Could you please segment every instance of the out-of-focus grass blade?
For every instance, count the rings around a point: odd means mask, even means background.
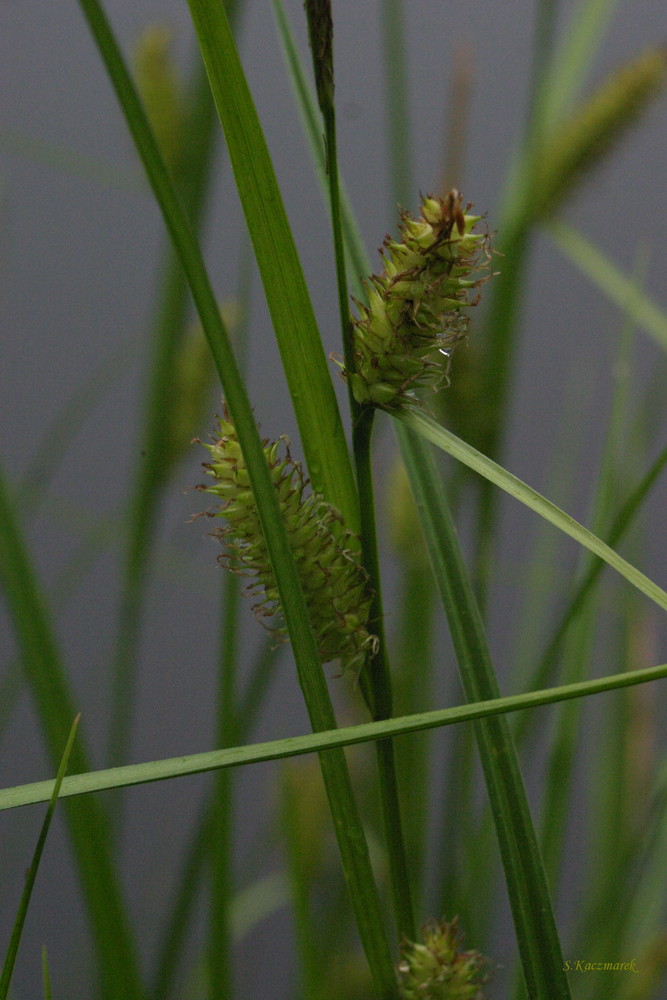
[[[151,558],[159,525],[159,506],[175,461],[173,438],[179,416],[178,407],[173,400],[178,394],[178,366],[183,355],[187,317],[190,300],[188,284],[176,249],[169,245],[159,279],[159,290],[154,315],[150,323],[148,373],[138,431],[137,461],[132,476],[126,513],[127,541],[124,545],[118,619],[111,666],[111,694],[106,761],[110,766],[123,762],[130,733],[136,687],[137,655],[141,635],[142,613],[150,586]],[[201,225],[212,171],[216,118],[205,73],[200,65],[193,84],[185,118],[181,125],[179,146],[172,151],[180,165],[174,176],[195,232]],[[122,814],[117,807],[114,811],[117,828]],[[189,432],[190,439],[196,431],[193,427]]]
[[[546,132],[557,120],[563,116],[580,88],[596,57],[596,50],[603,42],[606,27],[618,4],[618,0],[590,0],[579,5],[568,29],[566,38],[553,62],[551,71],[543,90],[543,100],[541,105],[542,127]]]
[[[434,711],[273,741],[132,765],[80,774],[65,778],[59,797],[85,795],[91,792],[136,785],[215,770],[221,768],[273,760],[425,730],[551,704],[569,699],[587,696],[662,679],[667,677],[667,663],[650,668],[604,677],[599,679]],[[53,789],[53,781],[43,781],[0,790],[0,811],[48,801]]]
[[[123,342],[118,349],[102,359],[72,392],[52,421],[46,428],[42,439],[37,447],[21,480],[19,488],[21,492],[21,507],[23,514],[34,515],[47,499],[50,484],[75,436],[107,394],[138,360],[136,337],[132,336]]]
[[[667,610],[667,593],[642,573],[611,549],[595,535],[519,479],[438,424],[423,412],[411,411],[397,411],[394,416],[446,452],[469,467],[543,517],[607,563],[664,610]]]
[[[42,976],[44,1000],[53,1000],[53,996],[50,977],[47,952],[46,947],[42,947]]]
[[[73,698],[37,581],[18,527],[17,519],[0,469],[0,575],[21,653],[26,678],[36,705],[45,742],[54,766],[59,762],[68,731],[66,720],[75,717]],[[125,996],[128,1000],[141,997],[138,964],[111,855],[108,818],[94,798],[67,805],[66,814],[96,949],[103,997]],[[71,750],[72,768],[78,772],[89,770],[88,756],[80,738]]]
[[[56,803],[67,767],[79,722],[80,714],[74,719],[55,780],[53,790],[31,862],[27,872],[23,891],[0,978],[0,1000],[6,1000],[31,897],[37,873],[55,809]]]
[[[115,189],[141,195],[147,193],[140,175],[133,171],[107,161],[84,155],[71,148],[23,132],[2,128],[0,132],[0,149],[3,153],[16,156],[25,161],[41,164],[87,182],[92,182],[106,189]]]
[[[649,47],[611,73],[586,101],[561,122],[541,145],[529,202],[529,209],[534,219],[542,218],[564,203],[570,192],[604,160],[632,126],[637,122],[653,100],[662,93],[667,76],[667,53],[660,47]]]
[[[624,274],[596,247],[592,244],[579,232],[560,220],[552,220],[547,227],[547,231],[563,254],[568,259],[599,289],[613,302],[624,310],[635,323],[651,336],[661,349],[667,352],[667,314],[645,294],[637,297],[633,280]]]
[[[358,508],[351,464],[329,370],[303,274],[264,137],[222,5],[211,0],[188,0],[227,144],[238,189],[256,256],[299,427],[302,444],[313,487],[338,508],[351,530],[358,531]]]

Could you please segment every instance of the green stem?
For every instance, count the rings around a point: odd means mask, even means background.
[[[380,9],[380,16],[383,34],[386,104],[388,120],[389,148],[389,159],[391,174],[391,189],[393,198],[400,204],[407,206],[412,195],[412,175],[410,129],[410,117],[408,105],[408,80],[406,68],[405,31],[402,0],[385,0]],[[391,207],[391,215],[397,210],[395,202]]]
[[[213,830],[209,841],[212,874],[211,885],[208,968],[209,976],[209,995],[212,1000],[219,996],[232,1000],[233,990],[230,911],[233,889],[232,879],[233,785],[234,776],[231,771],[220,771],[216,776],[213,810]],[[236,676],[238,660],[238,636],[239,580],[235,574],[226,573],[222,589],[222,607],[220,623],[220,686],[218,706],[218,730],[217,745],[222,748],[235,745],[240,737],[236,714]]]
[[[398,604],[401,621],[399,632],[398,670],[394,661],[393,691],[396,712],[400,715],[427,710],[432,702],[433,688],[432,677],[434,657],[433,628],[435,601],[427,565],[413,563],[408,555],[403,561],[401,589]],[[397,771],[403,809],[405,843],[410,865],[412,893],[418,910],[424,891],[426,849],[428,837],[428,808],[432,742],[429,734],[423,733],[401,741],[401,752],[397,758]],[[414,683],[417,669],[420,683]]]
[[[162,934],[153,982],[149,995],[152,1000],[165,1000],[172,994],[179,960],[182,956],[186,937],[193,924],[193,911],[197,903],[200,883],[203,879],[203,871],[207,860],[211,855],[210,846],[215,832],[217,799],[215,788],[213,794],[195,821],[193,835],[186,852],[186,859],[180,871],[180,881]],[[276,650],[274,641],[269,636],[260,651],[235,713],[237,739],[240,744],[246,740],[266,699],[271,682],[275,676]],[[221,689],[228,685],[222,683]]]
[[[529,90],[528,113],[524,137],[515,168],[511,175],[499,230],[503,237],[497,249],[503,254],[501,267],[492,284],[486,339],[480,372],[478,402],[484,416],[478,448],[492,458],[497,458],[502,449],[512,371],[511,367],[516,350],[525,285],[525,276],[530,247],[530,224],[528,215],[535,175],[540,161],[543,131],[543,101],[556,40],[557,0],[543,0],[537,7],[534,54]],[[480,485],[480,500],[476,544],[476,574],[480,607],[484,608],[492,565],[498,497],[488,482]]]
[[[335,111],[332,101],[328,106],[322,107],[326,141],[326,160],[329,189],[331,216],[336,268],[337,290],[341,332],[341,340],[343,347],[345,367],[347,371],[354,371],[353,340],[349,304],[349,294],[347,281],[338,168]],[[352,391],[351,380],[347,379],[348,400],[353,423],[358,420],[360,413],[359,405],[356,401]]]
[[[375,517],[375,508],[371,456],[371,444],[374,410],[368,407],[363,409],[354,429],[354,449],[360,505],[362,533],[362,557],[374,595],[370,616],[370,624],[379,641],[378,651],[360,677],[360,685],[373,719],[377,721],[391,718],[393,709],[391,681],[383,619],[383,609]],[[392,740],[379,740],[376,746],[380,792],[394,906],[399,936],[414,940],[416,936],[408,866],[403,835],[393,744]]]
[[[531,1000],[546,998],[569,1000],[570,994],[548,889],[515,747],[506,719],[498,717],[475,725],[475,732],[501,854],[528,994]],[[481,615],[470,583],[442,482],[436,471],[432,455],[424,441],[398,425],[397,432],[426,535],[434,573],[448,619],[462,683],[469,703],[499,697],[499,689],[485,634]]]
[[[360,678],[361,688],[373,719],[390,719],[392,712],[391,682],[383,624],[381,584],[377,546],[370,446],[373,426],[373,411],[369,408],[363,411],[354,398],[348,378],[348,393],[353,425],[353,440],[360,504],[362,557],[374,595],[369,619],[379,640],[378,652]],[[333,27],[330,3],[326,0],[307,0],[306,6],[318,99],[324,122],[332,225],[335,253],[338,299],[346,370],[354,371],[352,331],[350,322],[337,157],[334,94]],[[398,935],[414,940],[415,930],[407,862],[403,837],[393,744],[391,740],[382,740],[376,746],[379,776],[379,785]]]

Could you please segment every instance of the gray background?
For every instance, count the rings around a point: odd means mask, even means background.
[[[138,360],[105,398],[71,444],[41,516],[26,527],[43,583],[56,578],[89,519],[119,516],[139,447],[136,436],[145,338],[164,241],[161,221],[148,193],[109,84],[76,3],[0,2],[0,330],[0,454],[6,469],[19,478],[52,419],[97,363],[129,338]],[[471,49],[474,85],[462,190],[495,228],[510,152],[524,120],[535,4],[412,0],[407,6],[415,197],[438,186],[453,54],[464,43]],[[580,445],[571,513],[587,519],[586,482],[594,465],[607,412],[620,316],[541,236],[535,246],[514,387],[506,465],[538,489],[548,489],[550,458],[567,405]],[[161,531],[163,558],[149,595],[132,760],[152,759],[209,749],[213,738],[214,655],[219,576],[200,524],[185,523],[200,499],[178,488],[164,510]],[[328,229],[280,56],[269,4],[248,2],[241,35],[242,54],[309,282],[327,350],[339,349]],[[341,0],[335,5],[340,161],[372,260],[385,231],[395,231],[395,208],[390,197],[379,43],[383,3]],[[667,232],[665,102],[656,104],[614,157],[573,200],[564,213],[629,274],[639,244],[650,250],[646,290],[663,304]],[[163,910],[185,840],[208,780],[195,778],[129,792],[126,838],[128,898],[151,961],[154,923]],[[87,946],[64,831],[58,822],[47,848],[15,979],[16,997],[39,996],[39,947],[46,942],[60,996],[88,997]],[[104,669],[112,640],[120,552],[112,545],[58,621],[57,629],[93,749],[103,747],[108,698]],[[265,434],[296,433],[258,281],[252,318],[250,389]],[[219,157],[214,207],[207,226],[206,252],[217,293],[234,294],[244,227],[229,171]],[[510,503],[502,503],[505,585],[493,596],[491,632],[500,672],[504,672],[521,567],[536,521]],[[664,11],[652,0],[621,3],[591,74],[590,84],[666,33]],[[41,816],[40,809],[3,814],[0,841],[0,948],[8,930]],[[50,774],[28,695],[24,694],[3,737],[0,777],[2,786],[40,779]],[[185,2],[116,2],[107,7],[126,52],[146,23],[164,21],[173,29],[178,62],[187,69],[193,48]],[[265,739],[307,731],[307,723],[287,656],[254,737]],[[269,961],[266,968],[240,956],[238,970],[243,996],[290,996],[289,963]],[[266,765],[240,777],[240,839],[272,803],[273,769]],[[259,927],[255,947],[269,955],[286,932],[283,914]],[[664,585],[664,530],[642,556],[642,567]],[[660,354],[642,332],[635,345],[639,371],[648,378]],[[67,151],[72,161],[61,165],[25,148],[28,140]],[[194,448],[179,477],[183,490],[201,479]],[[2,661],[10,661],[13,645],[5,616],[0,618]],[[301,0],[286,3],[305,52]],[[658,525],[663,507],[656,497],[645,523]],[[384,466],[391,450],[387,428],[380,431]],[[250,622],[248,644],[259,641]],[[563,4],[563,24],[574,5]]]

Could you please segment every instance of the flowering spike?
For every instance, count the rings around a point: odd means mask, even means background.
[[[466,336],[469,320],[461,310],[477,303],[472,293],[487,277],[470,278],[471,273],[487,267],[489,238],[487,233],[472,232],[481,217],[464,213],[461,195],[453,189],[445,199],[423,197],[419,219],[403,211],[399,227],[402,239],[398,242],[387,236],[384,241],[383,272],[364,282],[369,304],[358,304],[360,316],[353,320],[354,371],[343,370],[343,376],[350,379],[356,402],[390,408],[419,401],[414,391],[427,386],[438,388],[447,378],[449,353]],[[432,357],[437,350],[441,355],[436,362]]]
[[[134,56],[138,88],[152,128],[163,155],[171,169],[178,170],[184,163],[188,164],[183,144],[185,119],[184,89],[177,73],[176,64],[172,54],[172,33],[166,26],[157,24],[146,28],[138,39]]]
[[[483,1000],[481,988],[488,978],[483,970],[487,960],[477,951],[459,951],[461,939],[458,929],[458,919],[454,918],[451,922],[433,923],[425,925],[422,929],[424,943],[404,942],[401,947],[402,959],[398,966],[401,1000]]]
[[[340,657],[344,669],[360,670],[368,658],[375,654],[378,640],[367,629],[372,598],[366,573],[360,563],[353,537],[343,524],[339,513],[318,494],[306,492],[307,483],[300,464],[293,461],[289,453],[289,442],[283,437],[277,442],[263,441],[264,453],[286,526],[291,549],[297,566],[312,626],[323,663]],[[204,467],[215,483],[197,488],[219,497],[224,502],[219,510],[207,514],[226,518],[227,525],[211,532],[226,546],[221,561],[229,568],[253,579],[246,590],[258,599],[253,609],[260,618],[271,618],[281,613],[278,590],[261,527],[247,470],[234,426],[226,415],[220,419],[212,443],[205,445],[211,455]],[[281,621],[271,630],[282,639],[287,633]]]

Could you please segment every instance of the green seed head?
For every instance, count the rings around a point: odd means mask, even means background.
[[[405,212],[401,215],[400,240],[384,239],[383,273],[372,276],[366,285],[368,304],[357,303],[360,317],[353,319],[354,371],[343,370],[344,377],[350,378],[354,397],[360,403],[389,408],[419,402],[415,392],[423,387],[438,388],[447,378],[449,353],[466,336],[469,319],[462,310],[477,303],[475,291],[489,275],[479,274],[488,268],[489,238],[486,232],[472,232],[481,218],[463,212],[461,195],[453,190],[445,199],[423,197],[420,217],[416,218]]]
[[[401,947],[402,959],[398,966],[401,997],[405,1000],[484,1000],[481,988],[488,978],[485,971],[486,960],[476,951],[459,951],[461,940],[458,930],[458,921],[456,917],[451,922],[433,923],[422,927],[423,944],[405,941]]]
[[[275,442],[264,441],[264,452],[284,519],[322,661],[340,659],[344,668],[359,671],[377,650],[377,638],[368,631],[368,624],[372,597],[353,537],[345,528],[337,511],[319,495],[307,492],[307,483],[300,465],[291,459],[287,438]],[[242,452],[232,422],[226,417],[219,421],[211,444],[206,444],[211,459],[203,465],[214,483],[197,487],[221,499],[223,503],[218,511],[208,511],[210,516],[225,518],[226,525],[212,532],[224,545],[223,564],[252,578],[247,590],[257,599],[254,609],[261,618],[278,618],[271,630],[279,637],[285,637],[278,592]]]

